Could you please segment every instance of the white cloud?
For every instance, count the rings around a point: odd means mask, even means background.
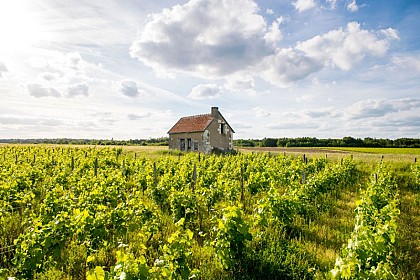
[[[287,87],[297,80],[301,80],[313,73],[321,69],[322,65],[315,59],[303,53],[296,51],[291,48],[288,49],[281,49],[274,55],[265,58],[263,62],[265,70],[264,69],[261,73],[262,78],[279,87]]]
[[[334,30],[322,35],[316,36],[306,41],[298,43],[296,48],[304,52],[312,58],[326,65],[336,66],[343,70],[348,70],[352,68],[354,64],[359,63],[366,55],[377,56],[383,56],[389,48],[390,44],[389,37],[383,38],[371,31],[360,29],[360,24],[356,22],[349,22],[345,30],[342,29]]]
[[[388,29],[381,30],[381,31],[387,38],[392,39],[399,40],[400,38],[398,34],[397,30],[396,30],[392,28],[388,28]]]
[[[120,82],[120,84],[119,91],[124,95],[130,97],[137,97],[144,93],[144,91],[140,89],[138,85],[135,81],[129,80],[124,80]]]
[[[273,21],[272,25],[268,28],[268,32],[264,35],[264,39],[268,42],[274,44],[274,46],[279,41],[283,39],[283,36],[279,26],[285,20],[281,17],[280,17]]]
[[[302,12],[309,9],[314,8],[316,6],[316,2],[315,4],[314,0],[297,0],[293,2],[293,5],[298,12]]]
[[[254,108],[251,110],[255,111],[255,114],[257,118],[265,118],[270,116],[271,114],[271,113],[262,108],[258,106]]]
[[[397,56],[393,56],[391,60],[392,64],[392,68],[407,69],[416,72],[420,73],[420,55],[414,56],[416,55],[395,55]]]
[[[10,115],[0,115],[0,124],[9,125],[15,125],[36,126],[40,126],[38,125],[47,126],[58,126],[63,124],[62,120],[39,117],[18,116]]]
[[[6,66],[3,62],[0,61],[0,78],[2,77],[3,73],[9,72],[8,71],[8,70]]]
[[[250,90],[254,89],[255,84],[255,80],[252,76],[242,75],[232,75],[226,78],[226,82],[224,86],[227,89],[233,91],[237,91]]]
[[[270,15],[274,14],[274,11],[272,9],[268,9],[267,8],[266,13]]]
[[[128,114],[127,116],[129,120],[138,120],[150,117],[152,116],[152,113],[148,112],[144,112],[146,113],[138,114]]]
[[[347,5],[347,10],[349,10],[351,12],[357,12],[359,8],[356,2],[356,0],[354,0],[350,1]]]
[[[326,0],[326,3],[330,5],[330,9],[333,10],[335,10],[337,6],[337,0]]]
[[[60,78],[61,74],[57,72],[43,72],[38,75],[41,80],[44,80],[50,82],[56,80]]]
[[[28,93],[32,96],[37,98],[44,97],[61,97],[60,93],[55,89],[50,87],[46,87],[42,85],[35,83],[31,83],[33,84],[27,84],[26,88],[27,88]]]
[[[69,97],[82,96],[86,96],[90,95],[88,93],[89,87],[88,85],[84,83],[79,83],[81,84],[76,84],[72,85],[67,88],[67,96]]]
[[[154,69],[156,73],[185,73],[208,79],[219,78],[229,80],[230,76],[259,77],[279,87],[287,87],[324,68],[337,67],[342,70],[350,70],[367,56],[383,56],[389,48],[391,40],[398,38],[397,30],[389,28],[377,32],[361,29],[358,22],[349,22],[345,29],[340,28],[298,43],[294,47],[280,48],[278,44],[284,37],[280,26],[285,19],[281,16],[269,24],[259,13],[257,4],[251,0],[227,1],[192,0],[187,3],[164,10],[160,13],[151,15],[150,19],[140,32],[138,37],[131,46],[130,54]],[[299,0],[293,3],[299,12],[316,6],[316,2]],[[327,1],[330,5],[335,5],[336,1]]]
[[[391,113],[407,111],[414,110],[414,109],[418,110],[420,107],[420,99],[404,98],[406,99],[369,99],[355,103],[347,109],[346,115],[348,119],[362,119],[376,117],[381,117]]]
[[[215,84],[201,84],[195,87],[194,87],[189,95],[190,98],[199,100],[206,99],[211,99],[219,97],[221,93],[221,88]]]
[[[224,0],[204,1],[192,0],[184,5],[178,5],[151,16],[149,21],[140,32],[139,38],[135,40],[130,49],[131,55],[137,58],[145,64],[152,67],[156,72],[185,72],[206,78],[222,77],[248,68],[255,65],[264,57],[274,53],[272,42],[280,38],[281,33],[278,29],[279,22],[275,21],[274,25],[268,25],[262,16],[258,14],[258,5],[250,0],[222,1]]]

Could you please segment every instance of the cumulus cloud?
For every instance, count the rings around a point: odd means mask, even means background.
[[[358,22],[349,22],[345,28],[341,28],[319,35],[288,48],[278,47],[283,35],[280,27],[284,19],[280,17],[269,23],[257,12],[261,12],[256,3],[250,0],[191,0],[183,5],[179,5],[150,16],[149,20],[139,32],[139,36],[130,47],[130,54],[154,69],[156,73],[174,74],[185,73],[208,79],[220,78],[229,80],[231,76],[260,77],[279,87],[286,87],[324,68],[330,67],[349,70],[366,57],[376,57],[383,56],[389,48],[392,40],[398,39],[397,30],[390,28],[377,31],[363,30]],[[297,0],[292,3],[299,12],[315,7],[316,3],[312,0]],[[326,4],[336,7],[337,1],[326,0]],[[135,97],[135,86],[130,94]]]
[[[129,80],[124,80],[120,82],[120,84],[119,91],[124,95],[132,98],[137,97],[144,93],[144,91],[140,89],[138,85],[135,81]]]
[[[79,83],[81,84],[76,84],[72,85],[67,88],[67,96],[69,97],[82,96],[86,96],[90,95],[88,93],[89,87],[88,85],[84,83]]]
[[[377,33],[370,31],[361,29],[359,23],[355,22],[349,22],[345,30],[342,29],[334,30],[322,35],[316,36],[306,41],[298,43],[296,48],[302,51],[307,55],[312,58],[327,66],[329,65],[336,66],[343,70],[348,70],[352,68],[354,64],[361,61],[366,55],[377,56],[383,56],[389,48],[390,44],[390,40],[388,36],[383,37],[379,36],[383,33]]]
[[[262,78],[279,87],[286,87],[298,80],[304,79],[311,74],[321,69],[323,65],[316,59],[303,53],[290,48],[286,49],[279,49],[275,55],[269,56],[264,59],[263,63],[265,66],[261,73]]]
[[[139,37],[135,40],[130,49],[131,55],[137,58],[145,64],[152,67],[157,72],[188,72],[205,78],[214,77],[221,77],[249,67],[256,64],[264,57],[274,53],[272,42],[281,39],[281,33],[278,29],[278,22],[269,25],[259,13],[257,4],[250,0],[225,1],[221,0],[205,1],[192,0],[184,5],[178,5],[169,9],[165,9],[160,13],[152,15],[150,20],[140,32]]]
[[[3,73],[9,72],[8,71],[8,70],[6,66],[3,62],[0,61],[0,77],[2,77]]]
[[[32,96],[37,98],[46,97],[61,97],[61,94],[55,89],[51,87],[46,87],[40,84],[34,83],[30,84],[27,84],[26,88],[27,88],[28,93]]]
[[[315,7],[316,6],[316,2],[315,4],[314,0],[297,0],[293,2],[293,5],[298,12],[302,12],[306,10],[308,10]]]
[[[381,117],[391,113],[407,111],[420,108],[420,99],[404,98],[406,99],[387,99],[389,100],[381,99],[370,99],[361,101],[354,104],[348,108],[347,113],[347,117],[350,119],[359,119],[377,117]]]
[[[351,12],[357,12],[359,8],[356,2],[356,0],[354,0],[350,1],[347,5],[347,10],[349,10]]]
[[[190,98],[199,100],[206,99],[211,99],[219,97],[221,93],[221,88],[215,84],[201,84],[195,87],[194,87],[189,95]]]

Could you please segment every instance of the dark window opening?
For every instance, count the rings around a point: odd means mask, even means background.
[[[224,123],[221,123],[220,126],[220,132],[221,134],[225,134],[226,126]]]
[[[183,151],[185,150],[185,139],[180,139],[180,150]]]

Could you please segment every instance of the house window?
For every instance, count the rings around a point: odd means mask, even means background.
[[[180,139],[180,150],[183,151],[185,150],[185,139]]]
[[[193,144],[193,149],[194,151],[198,151],[198,145],[199,147],[198,141],[194,141]]]
[[[192,142],[190,137],[188,140],[187,138],[187,150],[190,151],[192,146]]]
[[[220,125],[220,132],[221,134],[225,134],[226,126],[226,124],[222,123]]]

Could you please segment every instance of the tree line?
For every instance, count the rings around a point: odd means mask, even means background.
[[[50,139],[46,138],[38,139],[0,139],[0,143],[25,144],[58,144],[81,145],[115,145],[120,146],[129,145],[152,146],[167,146],[169,141],[168,137],[159,137],[161,138],[137,139],[124,140],[104,139],[80,139],[62,138]]]
[[[376,147],[384,148],[388,147],[399,148],[420,148],[420,139],[410,138],[399,138],[394,140],[388,139],[372,138],[368,137],[363,139],[350,137],[344,137],[340,139],[334,139],[330,138],[326,139],[320,139],[313,137],[302,137],[298,138],[274,138],[252,139],[247,140],[243,139],[234,140],[234,145],[241,147]]]

